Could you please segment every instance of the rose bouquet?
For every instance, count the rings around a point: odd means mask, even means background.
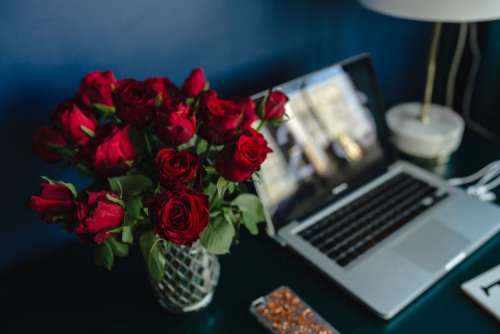
[[[287,96],[278,91],[271,91],[255,101],[249,98],[235,100],[223,99],[209,86],[202,69],[195,69],[179,89],[166,77],[155,77],[140,81],[132,79],[116,80],[111,72],[91,72],[84,77],[75,96],[55,107],[51,120],[51,126],[38,129],[33,133],[33,152],[48,162],[62,162],[77,168],[92,179],[87,188],[78,192],[72,184],[43,177],[40,193],[30,197],[29,206],[39,214],[43,222],[50,224],[62,224],[70,233],[75,233],[82,242],[94,246],[96,264],[111,269],[115,258],[128,255],[130,246],[138,239],[151,278],[157,282],[162,279],[164,262],[158,245],[159,241],[169,244],[189,246],[198,242],[211,254],[223,254],[228,252],[243,225],[252,235],[258,233],[257,224],[264,220],[262,207],[257,197],[246,188],[244,183],[252,178],[271,151],[264,137],[257,131],[265,124],[276,125],[282,123]]]

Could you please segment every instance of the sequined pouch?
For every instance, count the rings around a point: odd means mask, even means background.
[[[339,332],[335,329],[301,299],[288,287],[280,287],[266,295],[257,299],[250,305],[250,312],[256,317],[258,321],[272,333],[277,334],[339,334]]]

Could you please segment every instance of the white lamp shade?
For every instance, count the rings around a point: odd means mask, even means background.
[[[388,15],[407,19],[411,19],[423,21],[456,23],[465,22],[474,22],[495,20],[500,18],[500,0],[359,0],[364,6],[372,10]]]

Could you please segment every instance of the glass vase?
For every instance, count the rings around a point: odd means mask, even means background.
[[[207,306],[211,301],[218,282],[220,271],[220,265],[217,256],[210,254],[197,242],[190,246],[180,246],[160,241],[160,250],[163,254],[165,259],[165,272],[161,283],[152,283],[154,291],[160,305],[166,310],[173,313],[179,314],[197,311]]]

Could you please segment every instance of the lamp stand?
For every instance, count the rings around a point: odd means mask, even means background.
[[[426,82],[424,94],[423,105],[422,103],[420,118],[423,123],[429,122],[429,115],[431,107],[435,79],[436,71],[437,59],[439,48],[439,42],[441,37],[442,27],[442,22],[434,23],[431,45],[429,52],[427,70]]]
[[[464,122],[458,114],[448,107],[432,104],[432,98],[433,94],[440,38],[442,30],[442,23],[435,23],[431,43],[427,68],[427,75],[423,102],[404,103],[391,108],[386,114],[386,122],[393,135],[394,145],[405,154],[416,158],[429,160],[439,164],[448,161],[449,157],[460,145],[464,129]]]

